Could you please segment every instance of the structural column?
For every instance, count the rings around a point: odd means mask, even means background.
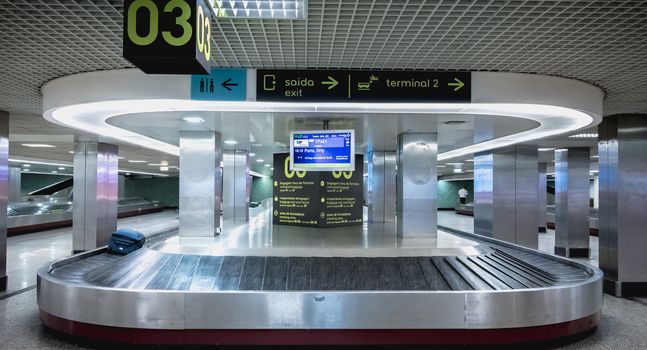
[[[179,233],[180,237],[212,237],[220,232],[220,215],[222,186],[222,170],[220,166],[222,158],[220,133],[211,131],[180,131],[180,168],[179,191]]]
[[[398,136],[397,168],[396,195],[397,199],[396,207],[397,217],[397,234],[399,238],[422,237],[436,239],[437,232],[437,135],[433,133],[405,133]]]
[[[474,229],[475,233],[536,249],[538,245],[538,211],[537,207],[538,199],[538,154],[537,147],[533,145],[518,145],[499,149],[489,152],[476,154],[474,158]]]
[[[368,180],[366,185],[367,189],[368,221],[376,223],[391,223],[395,222],[396,216],[396,155],[395,151],[374,151],[368,154]]]
[[[538,168],[538,232],[543,233],[547,232],[546,222],[547,212],[547,163],[539,163]]]
[[[74,146],[73,211],[73,252],[79,252],[94,249],[100,246],[106,245],[111,235],[117,229],[118,171],[118,149],[116,145],[98,142],[96,138],[90,137],[76,137]]]
[[[9,133],[9,112],[0,111],[0,292],[7,290],[7,270],[6,266],[7,262],[7,209],[9,172],[8,161]]]
[[[645,211],[647,207],[647,163],[644,158],[647,153],[647,115],[618,115],[606,117],[598,127],[599,139],[598,149],[599,153],[599,266],[604,272],[604,291],[617,296],[647,296],[647,216]]]
[[[589,147],[576,147],[565,149],[555,150],[555,254],[570,257],[589,257],[589,197],[590,190],[589,185],[590,151]]]
[[[237,150],[233,151],[225,151],[223,157],[223,214],[224,220],[241,221],[247,221],[249,218],[249,206],[251,190],[251,183],[249,157],[249,152],[245,150]]]

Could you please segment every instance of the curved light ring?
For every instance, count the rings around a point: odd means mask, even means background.
[[[591,125],[594,120],[593,116],[574,109],[549,105],[505,103],[469,103],[447,104],[399,103],[305,103],[198,101],[179,99],[140,99],[136,100],[119,100],[85,103],[53,108],[43,113],[46,119],[55,123],[79,130],[112,138],[124,142],[174,155],[179,156],[179,147],[162,141],[139,134],[107,123],[109,118],[130,114],[169,112],[198,112],[203,111],[226,112],[259,112],[340,113],[382,114],[387,113],[410,114],[467,114],[501,116],[526,119],[538,122],[539,126],[532,129],[479,143],[438,154],[438,160],[444,160],[478,152],[486,151],[518,143],[525,142],[572,131]]]

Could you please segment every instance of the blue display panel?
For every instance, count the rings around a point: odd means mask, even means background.
[[[290,166],[291,170],[304,171],[355,171],[354,156],[354,130],[322,130],[320,131],[295,131],[291,132],[290,143]]]

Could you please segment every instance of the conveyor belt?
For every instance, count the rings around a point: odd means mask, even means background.
[[[52,276],[73,283],[84,283],[102,287],[165,290],[216,291],[222,290],[289,291],[316,290],[335,290],[339,291],[370,290],[499,290],[547,287],[578,282],[590,277],[585,271],[540,257],[500,247],[486,254],[477,256],[443,257],[385,257],[363,258],[318,257],[208,256],[171,254],[145,248],[126,256],[105,253],[56,268],[51,272]]]
[[[188,332],[177,336],[165,335],[163,343],[178,344],[337,344],[338,335],[344,344],[498,343],[524,340],[530,333],[537,339],[547,339],[579,333],[596,326],[602,303],[601,272],[587,265],[471,234],[457,234],[477,242],[476,255],[391,257],[349,257],[198,255],[165,252],[146,247],[126,256],[114,255],[102,249],[58,261],[40,270],[38,298],[41,318],[47,326],[72,334],[129,342],[159,343],[160,331]],[[352,332],[357,338],[344,338],[349,334],[325,332]],[[487,333],[483,330],[503,330],[507,333]]]

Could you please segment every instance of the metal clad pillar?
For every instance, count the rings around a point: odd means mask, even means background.
[[[7,290],[7,210],[9,171],[8,163],[9,135],[9,112],[0,111],[0,292]]]
[[[599,133],[599,216],[599,264],[604,273],[604,291],[619,297],[647,296],[647,255],[644,251],[647,247],[647,216],[644,211],[647,206],[647,163],[644,158],[647,151],[647,115],[617,115],[606,117],[598,127]]]
[[[536,146],[528,145],[519,145],[499,149],[489,152],[476,154],[474,158],[474,227],[475,233],[536,249],[538,245],[537,227],[538,227],[537,211],[538,193],[538,154]]]
[[[9,203],[16,202],[20,202],[21,188],[21,167],[9,167],[9,177],[8,200]]]
[[[233,151],[225,151],[223,157],[223,216],[225,220],[240,221],[247,221],[249,218],[249,205],[251,190],[249,152],[245,150],[237,150]]]
[[[220,223],[221,191],[222,171],[220,166],[222,157],[220,134],[212,131],[180,131],[180,154],[179,209],[180,237],[210,237],[219,233]]]
[[[118,146],[110,144],[97,142],[96,138],[77,137],[74,146],[74,186],[73,223],[73,252],[79,252],[94,249],[107,243],[110,236],[117,228],[118,164]]]
[[[547,210],[547,163],[539,163],[538,170],[539,171],[538,176],[538,232],[543,233],[547,232],[546,222]]]
[[[396,180],[396,172],[395,168],[396,158],[395,152],[391,151],[374,151],[369,154],[368,165],[368,181],[367,185],[368,193],[367,199],[368,209],[368,222],[382,223],[385,222],[390,223],[395,222],[396,208]]]
[[[556,185],[555,196],[555,254],[570,257],[589,257],[589,197],[590,190],[589,185],[590,150],[587,146],[555,150],[555,181]]]
[[[405,133],[398,136],[396,198],[397,196],[397,235],[401,238],[417,237],[436,238],[437,234],[437,166],[437,135],[433,133]]]

